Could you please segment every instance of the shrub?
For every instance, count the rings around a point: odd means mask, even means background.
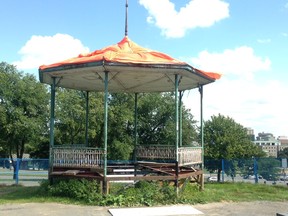
[[[53,185],[49,185],[49,181],[45,181],[41,183],[40,190],[46,194],[55,197],[63,197],[73,199],[81,202],[86,204],[90,204],[104,206],[151,206],[156,205],[176,203],[177,201],[177,197],[175,192],[175,188],[167,183],[159,184],[159,182],[151,181],[152,182],[144,181],[138,181],[135,185],[131,185],[127,187],[127,185],[115,184],[114,186],[118,190],[112,189],[110,195],[102,196],[99,184],[95,181],[89,181],[85,179],[76,179],[66,180],[62,179],[57,181]]]
[[[85,179],[73,179],[69,180],[62,180],[58,181],[52,185],[47,184],[47,182],[41,184],[41,187],[49,193],[47,194],[54,196],[71,198],[81,202],[90,203],[98,202],[102,200],[102,194],[100,193],[99,184],[95,181],[89,181]]]

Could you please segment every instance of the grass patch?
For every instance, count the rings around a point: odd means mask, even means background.
[[[218,202],[232,202],[255,201],[288,201],[288,187],[283,186],[243,183],[219,183],[205,184],[205,191],[199,191],[198,186],[194,184],[188,184],[182,192],[176,197],[175,188],[166,184],[161,186],[156,182],[147,182],[141,181],[134,185],[128,187],[121,184],[112,184],[110,194],[104,197],[100,193],[99,186],[96,182],[84,180],[71,180],[69,181],[61,181],[51,186],[45,181],[39,186],[32,187],[14,186],[10,186],[0,185],[0,204],[7,203],[42,202],[55,202],[62,203],[104,206],[149,206],[156,205],[179,204],[192,204]]]
[[[75,200],[67,198],[59,197],[54,197],[50,196],[45,192],[43,190],[40,186],[34,186],[28,187],[20,185],[16,185],[6,186],[5,184],[1,184],[3,185],[0,185],[0,204],[11,203],[35,203],[54,202],[68,204],[79,204]]]
[[[288,201],[288,187],[282,186],[274,186],[261,184],[241,183],[225,183],[223,184],[206,184],[202,199],[206,202],[232,201],[232,202],[255,201]]]

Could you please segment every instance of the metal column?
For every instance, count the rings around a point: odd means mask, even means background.
[[[86,101],[86,120],[85,124],[86,122],[85,127],[85,146],[88,147],[88,134],[89,118],[89,93],[87,90],[86,95],[86,99],[85,97]]]
[[[56,78],[54,77],[52,77],[51,92],[50,110],[50,148],[54,146],[54,131],[55,115],[55,99],[56,83]]]
[[[175,182],[176,192],[177,196],[179,192],[179,182],[178,178],[179,174],[179,156],[178,152],[179,144],[179,100],[178,96],[179,82],[179,76],[177,73],[175,76],[175,151],[176,155],[175,170],[176,177]]]
[[[138,120],[138,93],[135,93],[134,110],[134,150],[133,155],[134,159],[133,157],[134,163],[134,176],[136,176],[137,168],[137,163],[136,165],[137,158],[137,154],[136,156],[137,151],[138,137],[137,138],[138,134],[137,128]]]
[[[104,107],[104,176],[103,189],[103,193],[106,194],[108,193],[107,174],[107,146],[108,132],[107,128],[108,124],[108,71],[105,71],[105,86]]]
[[[55,115],[55,101],[56,83],[56,78],[54,77],[52,77],[51,92],[50,110],[50,129],[49,133],[50,139],[49,159],[49,179],[50,183],[52,183],[52,179],[50,179],[50,174],[53,170],[53,156],[54,138],[54,133]]]
[[[182,136],[183,132],[182,128],[183,116],[183,110],[182,112],[183,105],[182,101],[183,91],[180,91],[179,100],[179,147],[182,147]]]
[[[179,159],[178,153],[179,141],[179,111],[178,113],[179,109],[179,105],[178,101],[179,102],[178,96],[179,80],[179,76],[177,73],[175,76],[175,142],[176,154],[176,158],[177,164]]]
[[[201,140],[202,156],[202,161],[201,168],[203,172],[204,172],[204,136],[203,119],[203,85],[199,85],[200,99],[200,128]],[[200,187],[201,190],[204,190],[204,173],[203,173],[201,177],[200,184],[201,184]]]

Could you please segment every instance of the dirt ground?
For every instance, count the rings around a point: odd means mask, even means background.
[[[111,216],[108,210],[108,207],[86,206],[69,205],[53,203],[26,203],[24,204],[6,204],[0,205],[0,215],[19,216],[35,216],[33,215],[42,216],[83,216]],[[266,216],[276,216],[276,213],[280,213],[288,216],[288,202],[272,202],[258,201],[256,202],[226,203],[228,202],[221,203],[201,204],[193,205],[193,207],[202,212],[206,215],[213,216],[253,216],[257,215]]]

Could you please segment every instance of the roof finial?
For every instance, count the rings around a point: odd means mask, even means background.
[[[126,0],[126,7],[125,22],[125,36],[128,36],[128,0]]]

